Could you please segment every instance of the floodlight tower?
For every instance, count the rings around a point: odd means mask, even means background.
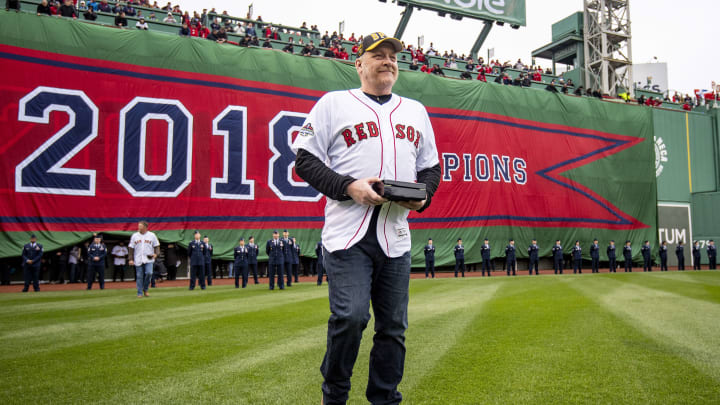
[[[629,0],[584,0],[584,40],[586,87],[598,88],[605,94],[615,96],[624,90],[628,92],[632,91],[631,85],[633,81],[632,68],[631,24]]]

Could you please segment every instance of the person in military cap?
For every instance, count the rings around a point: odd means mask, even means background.
[[[516,277],[516,259],[515,244],[514,239],[510,239],[508,244],[505,249],[506,261],[506,270],[507,276],[511,276],[510,275],[512,269],[512,275]]]
[[[667,241],[663,241],[659,249],[660,265],[661,268],[660,271],[668,271],[667,264]]]
[[[31,281],[35,292],[40,291],[39,284],[39,276],[43,251],[43,245],[37,242],[36,234],[31,234],[30,239],[30,243],[24,245],[22,253],[22,261],[24,281],[24,285],[23,292],[27,292]]]
[[[425,279],[431,274],[433,279],[435,277],[434,267],[435,253],[435,246],[433,245],[433,241],[430,237],[427,244],[424,248],[425,264]]]
[[[701,250],[698,241],[694,241],[693,244],[692,248],[693,266],[693,270],[701,270]]]
[[[489,240],[485,237],[484,243],[481,247],[482,267],[481,272],[482,270],[482,276],[485,276],[486,271],[489,278],[491,275],[492,264],[491,255],[491,248],[489,244]]]
[[[623,248],[624,266],[624,271],[627,272],[632,272],[632,249],[631,242],[630,240],[626,240],[625,245]]]
[[[189,290],[194,290],[197,279],[202,290],[206,290],[205,279],[205,253],[206,247],[204,243],[201,239],[200,231],[196,230],[194,233],[194,240],[189,243],[188,248],[188,256],[191,268]]]
[[[641,253],[643,257],[643,272],[652,272],[651,253],[651,248],[648,240],[645,240],[642,247],[641,248]]]
[[[281,240],[283,248],[282,250],[283,254],[283,269],[287,278],[286,286],[291,287],[292,285],[292,267],[294,246],[292,240],[289,236],[289,232],[286,228],[283,232],[283,237]]]
[[[580,241],[576,240],[575,244],[572,249],[573,269],[573,274],[582,274],[582,249],[580,245]]]
[[[250,236],[248,239],[248,245],[247,243],[248,251],[248,266],[250,271],[251,269],[253,276],[254,280],[254,284],[259,284],[258,275],[258,264],[257,257],[259,253],[259,247],[255,244],[254,237]]]
[[[93,243],[88,248],[88,259],[87,282],[87,290],[91,290],[94,280],[97,274],[100,289],[104,289],[104,282],[105,260],[108,252],[106,247],[102,242],[102,234],[94,234]]]
[[[458,275],[458,270],[461,270],[462,277],[465,277],[464,248],[461,238],[458,238],[456,246],[454,247],[455,265],[455,277],[459,276]]]
[[[616,248],[614,240],[611,240],[606,250],[606,253],[608,257],[609,263],[609,272],[613,272],[612,273],[616,272],[617,267],[616,258]]]
[[[563,274],[563,249],[561,245],[561,241],[556,239],[556,242],[552,249],[553,258],[554,266],[554,274]]]
[[[248,282],[249,274],[248,268],[249,248],[245,244],[245,240],[241,237],[238,243],[234,250],[234,268],[235,288],[239,288],[239,280],[242,276],[242,288],[246,288]]]
[[[708,244],[706,248],[709,264],[709,269],[711,270],[715,270],[716,268],[716,262],[717,252],[716,247],[714,243],[714,240],[709,240]]]
[[[267,241],[266,246],[266,253],[268,256],[268,267],[269,289],[274,291],[275,283],[275,275],[277,275],[277,282],[280,290],[284,290],[285,287],[284,282],[284,246],[283,241],[279,239],[279,234],[276,229],[273,233],[273,238]]]
[[[676,246],[676,251],[675,251],[678,264],[678,269],[679,271],[683,271],[685,270],[684,249],[684,243],[683,241],[679,241],[677,248]]]
[[[212,268],[212,264],[213,246],[209,240],[209,236],[205,235],[203,239],[203,242],[205,246],[204,255],[205,253],[204,266],[205,276],[207,280],[206,282],[207,286],[212,286],[213,277]]]
[[[533,238],[530,245],[528,248],[528,256],[529,260],[528,263],[528,267],[529,275],[532,275],[534,267],[535,275],[538,275],[539,259],[539,248],[537,244],[537,240]]]
[[[593,243],[590,247],[590,254],[592,263],[591,265],[592,269],[592,273],[599,273],[599,249],[598,240],[594,238]]]

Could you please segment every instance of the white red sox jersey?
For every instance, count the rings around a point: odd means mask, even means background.
[[[314,155],[337,173],[358,179],[370,177],[410,182],[416,181],[418,172],[439,164],[433,130],[426,109],[419,102],[393,94],[390,100],[381,105],[371,99],[359,89],[329,92],[323,96],[312,109],[292,146],[295,153],[302,149]],[[324,247],[330,252],[349,248],[361,240],[368,230],[373,207],[356,203],[352,200],[340,201],[327,198],[322,239]],[[399,257],[412,248],[407,216],[410,211],[394,202],[387,202],[381,207],[376,231],[377,239],[387,257]]]
[[[149,231],[144,234],[139,233],[141,232],[136,232],[132,235],[129,246],[134,249],[134,265],[137,266],[147,263],[153,263],[154,259],[148,257],[154,254],[154,248],[159,246],[159,242],[155,234]]]

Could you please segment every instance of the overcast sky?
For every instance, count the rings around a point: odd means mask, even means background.
[[[720,83],[720,55],[718,18],[720,11],[720,0],[631,0],[633,63],[650,63],[656,56],[658,61],[668,63],[669,88],[683,92],[692,92],[695,88],[708,89],[713,81]],[[376,0],[253,0],[175,0],[183,8],[191,11],[214,7],[220,12],[227,10],[230,15],[244,17],[252,2],[255,16],[261,15],[264,21],[299,26],[305,20],[309,25],[316,24],[322,32],[337,30],[339,21],[345,21],[345,35],[382,31],[389,35],[394,33],[403,9],[390,1],[383,3]],[[551,42],[551,25],[574,12],[583,10],[583,0],[527,0],[527,26],[515,31],[507,25],[493,28],[481,51],[481,55],[487,55],[487,48],[495,48],[495,57],[504,61],[521,59],[526,63],[530,62],[531,51]],[[459,54],[468,53],[482,27],[482,21],[465,18],[459,22],[426,10],[415,10],[402,39],[407,43],[417,43],[417,36],[424,35],[426,48],[431,41],[440,51],[453,49]],[[535,62],[548,67],[551,62],[539,59]]]

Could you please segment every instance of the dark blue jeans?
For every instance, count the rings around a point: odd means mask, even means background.
[[[23,264],[24,285],[23,292],[27,292],[31,283],[32,283],[34,291],[39,291],[39,278],[40,268],[27,264]]]
[[[329,299],[331,314],[328,323],[327,350],[320,369],[324,379],[322,387],[325,405],[346,404],[351,386],[350,380],[363,333],[370,319],[369,306],[372,301],[375,324],[374,344],[370,354],[368,383],[366,393],[367,400],[373,404],[396,404],[401,402],[402,396],[396,389],[403,376],[405,356],[405,331],[408,326],[407,313],[411,256],[409,251],[397,258],[387,258],[375,240],[364,239],[352,248],[331,253],[324,250],[323,265],[328,275]]]

